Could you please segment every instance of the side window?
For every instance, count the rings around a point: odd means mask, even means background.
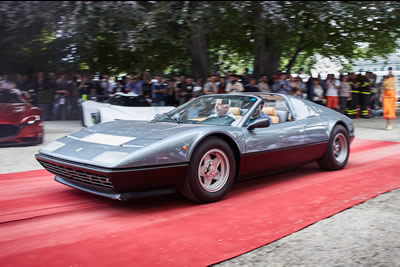
[[[261,110],[260,103],[256,108],[243,126],[246,127],[251,123],[255,121],[259,118],[261,118],[260,113],[261,115]]]
[[[297,121],[298,120],[300,120],[308,118],[308,117],[317,115],[317,113],[303,101],[299,99],[293,98],[290,99],[290,100],[293,106]]]
[[[282,123],[284,123],[292,120],[292,115],[290,111],[289,110],[286,100],[279,98],[280,99],[269,100],[265,101],[265,105],[263,111],[266,114],[271,118],[273,124]]]

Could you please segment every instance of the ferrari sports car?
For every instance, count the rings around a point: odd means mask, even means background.
[[[55,175],[55,180],[66,185],[85,191],[114,199],[123,200],[149,194],[160,194],[178,190],[189,199],[202,204],[219,200],[228,192],[234,181],[259,176],[315,161],[325,170],[341,170],[347,165],[350,149],[350,144],[354,137],[354,127],[351,119],[333,110],[297,97],[278,94],[252,93],[201,96],[186,103],[149,121],[121,121],[106,122],[86,128],[56,140],[40,150],[36,157],[43,167]]]
[[[119,120],[150,120],[157,114],[166,112],[171,110],[175,107],[169,107],[153,106],[142,96],[137,95],[133,93],[116,93],[108,99],[106,103],[89,100],[82,103],[82,112],[83,110],[82,122],[83,126],[88,127],[98,123]]]
[[[41,110],[34,106],[24,99],[19,89],[0,88],[0,146],[8,146],[38,144],[42,143],[43,139],[43,125],[42,121]]]

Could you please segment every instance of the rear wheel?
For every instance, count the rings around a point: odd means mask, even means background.
[[[349,136],[347,130],[341,125],[336,125],[333,130],[331,136],[329,143],[328,148],[324,156],[320,159],[318,161],[319,166],[323,169],[330,170],[338,170],[342,169],[346,166],[348,159],[350,150],[349,143]]]
[[[196,202],[205,203],[213,202],[219,200],[228,192],[234,181],[236,170],[236,163],[232,149],[230,148],[228,144],[219,138],[211,137],[202,142],[196,149],[192,156],[189,166],[188,172],[180,191],[186,197]]]

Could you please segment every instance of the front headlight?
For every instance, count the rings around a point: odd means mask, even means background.
[[[21,124],[25,124],[25,123],[29,125],[31,125],[35,123],[41,119],[39,115],[32,115],[27,117],[26,117],[21,120]]]

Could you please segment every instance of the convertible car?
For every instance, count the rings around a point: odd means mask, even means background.
[[[18,89],[0,88],[0,146],[12,146],[23,145],[40,144],[43,140],[43,125],[42,121],[41,110],[29,103]]]
[[[171,110],[175,107],[169,106],[165,107],[157,106],[153,106],[142,96],[131,93],[116,93],[109,98],[105,103],[92,100],[88,100],[82,103],[82,110],[83,114],[82,119],[82,126],[88,127],[98,123],[119,120],[150,120],[157,114],[166,112]]]
[[[55,175],[55,180],[71,187],[113,199],[123,200],[149,194],[159,194],[178,190],[186,197],[196,202],[207,203],[219,200],[228,192],[234,181],[263,175],[314,161],[324,170],[339,170],[345,167],[349,157],[350,145],[354,137],[354,127],[351,119],[337,112],[317,104],[295,97],[278,94],[248,93],[201,96],[186,103],[149,121],[121,121],[108,122],[85,128],[54,141],[40,150],[36,157],[43,167]]]

